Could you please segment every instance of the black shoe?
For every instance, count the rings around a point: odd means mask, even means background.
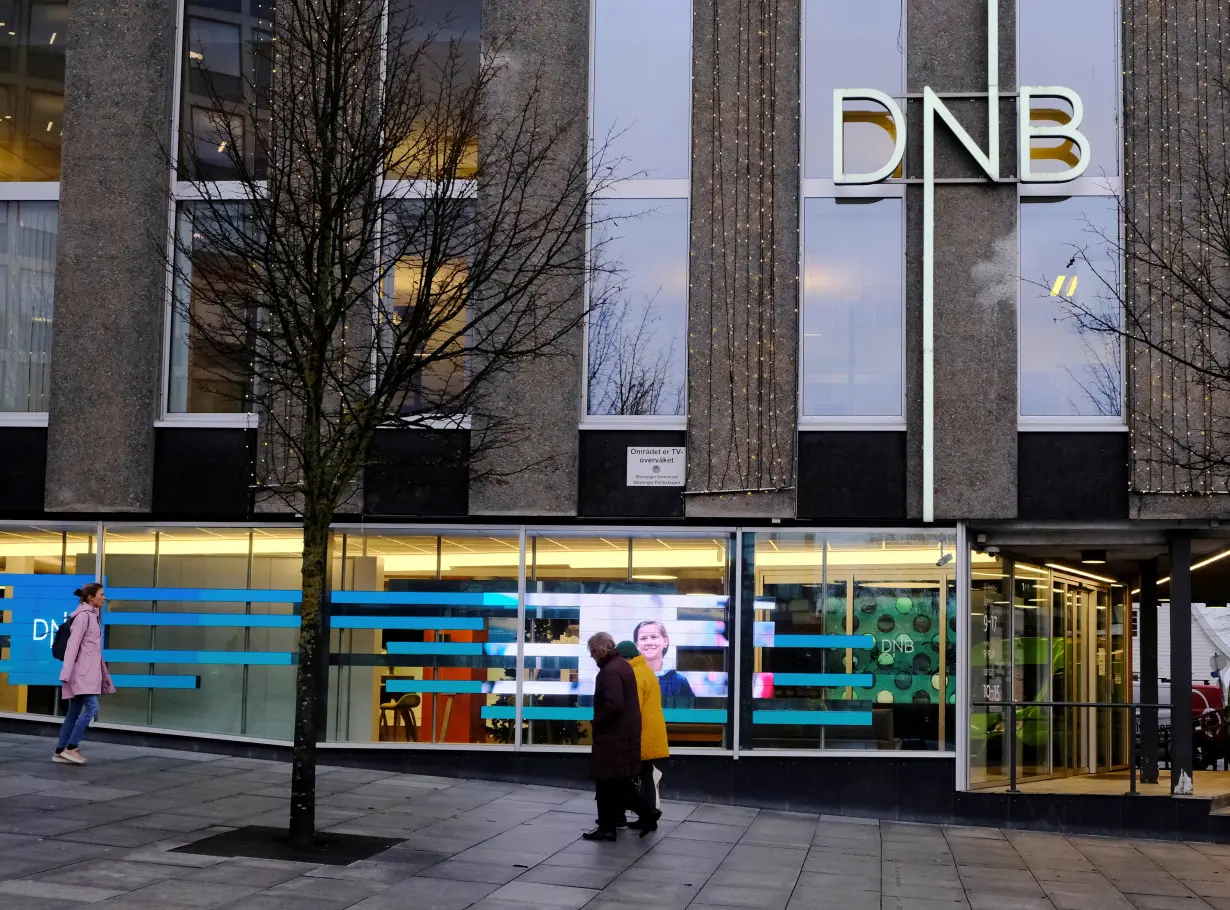
[[[657,830],[658,826],[658,822],[662,816],[661,810],[655,810],[652,814],[638,819],[627,826],[631,829],[639,831],[642,838]]]
[[[625,828],[629,827],[629,823],[626,817],[616,822],[614,828]],[[595,818],[595,825],[600,824],[599,820]]]
[[[617,838],[617,833],[615,829],[604,829],[599,827],[587,832],[582,835],[583,839],[590,841],[595,841],[614,842]]]

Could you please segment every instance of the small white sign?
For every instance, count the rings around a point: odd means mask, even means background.
[[[627,487],[685,487],[686,457],[686,447],[627,447]]]

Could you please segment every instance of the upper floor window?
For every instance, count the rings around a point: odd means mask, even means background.
[[[69,0],[6,0],[0,3],[0,413],[7,413],[7,420],[42,422],[48,409],[55,264],[58,233],[58,183],[60,179],[66,54],[69,44]]]
[[[591,313],[587,332],[586,423],[593,426],[607,421],[681,423],[686,412],[686,360],[691,134],[692,9],[689,0],[593,0],[592,121],[593,156],[616,180],[595,205],[592,254],[599,263],[599,276],[590,283]]]
[[[228,309],[226,289],[239,283],[237,255],[249,241],[227,242],[230,225],[242,233],[250,222],[241,214],[253,181],[265,180],[276,62],[276,0],[187,0],[184,10],[179,119],[180,139],[176,186],[176,262],[166,340],[163,415],[172,419],[232,420],[251,411],[260,378],[252,376],[253,341],[244,322]],[[439,178],[457,198],[471,194],[477,169],[477,136],[469,129],[479,100],[481,0],[386,0],[385,36],[389,49],[384,88],[415,93],[402,112],[414,115],[414,126],[407,120],[406,141],[390,158],[381,183],[390,215],[383,228],[404,222],[402,199],[414,197],[417,180]],[[467,321],[459,310],[433,333],[445,346],[415,379],[402,413],[419,413],[456,386],[464,368],[464,337],[455,330]],[[400,320],[409,314],[421,296],[422,270],[409,258],[390,271],[380,301],[372,303],[381,318]],[[434,291],[465,281],[465,263],[461,261],[430,278]]]
[[[1021,429],[1118,428],[1124,427],[1122,318],[1121,303],[1120,163],[1121,153],[1118,0],[1020,0],[1018,7],[1018,84],[1067,87],[1079,95],[1084,110],[1079,128],[1090,144],[1084,176],[1064,184],[1020,184],[1019,399]],[[1081,148],[1067,139],[1032,139],[1030,150],[1031,166],[1036,173],[1061,173],[1080,163]],[[1065,99],[1035,99],[1030,114],[1034,124],[1070,122],[1074,111]]]
[[[60,163],[66,49],[69,43],[68,22],[68,0],[9,0],[0,4],[0,171],[0,181],[14,182],[59,181]]]
[[[51,201],[38,202],[0,202],[0,412],[40,413],[48,411],[50,361],[55,267],[58,233],[58,203]]]
[[[183,59],[181,81],[179,178],[187,180],[235,180],[241,178],[240,161],[250,177],[263,177],[266,157],[258,142],[252,119],[266,114],[273,70],[273,0],[190,0],[185,7]],[[243,152],[239,157],[227,150],[232,143]]]
[[[833,180],[833,90],[841,88],[876,89],[896,98],[903,93],[905,81],[905,24],[903,0],[805,0],[804,18],[803,116],[804,176],[807,180]],[[843,107],[843,154],[846,172],[873,172],[889,160],[895,147],[896,129],[885,108],[869,101],[847,101]]]
[[[1118,0],[1020,0],[1018,15],[1018,84],[1032,86],[1062,86],[1074,90],[1084,103],[1080,130],[1090,141],[1091,153],[1085,179],[1101,181],[1119,176],[1121,151],[1120,112],[1120,83],[1122,75],[1119,59]],[[1036,173],[1061,172],[1075,165],[1080,151],[1067,140],[1035,140],[1030,151]],[[1047,98],[1034,101],[1030,118],[1036,125],[1070,122],[1073,111],[1065,100]]]
[[[890,181],[871,185],[841,185],[834,182],[834,124],[833,93],[835,89],[875,89],[897,99],[903,94],[905,77],[903,3],[899,0],[806,0],[804,10],[803,98],[803,175],[800,386],[800,426],[831,429],[904,428],[905,294],[903,184]],[[845,101],[840,121],[843,163],[846,173],[868,173],[880,169],[893,155],[897,129],[886,108],[869,101]]]

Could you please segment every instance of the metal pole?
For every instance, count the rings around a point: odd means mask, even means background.
[[[1156,705],[1158,701],[1158,638],[1157,593],[1158,565],[1155,558],[1140,562],[1139,625],[1139,648],[1140,684],[1138,702],[1143,705]],[[1139,725],[1141,765],[1141,780],[1146,783],[1158,783],[1158,713],[1156,707],[1141,711],[1139,718]]]
[[[1015,700],[1009,703],[1009,735],[1008,739],[1009,753],[1010,784],[1009,792],[1019,792],[1017,786],[1017,759],[1016,755],[1017,745],[1016,716],[1016,704]]]
[[[1130,763],[1130,783],[1129,796],[1137,796],[1137,752],[1136,741],[1137,711],[1134,707],[1128,710],[1129,719]]]
[[[1191,538],[1188,532],[1174,532],[1170,542],[1170,617],[1171,741],[1170,781],[1172,794],[1189,795],[1193,790],[1192,668],[1191,663]]]

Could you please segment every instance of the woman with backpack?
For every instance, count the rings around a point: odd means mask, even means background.
[[[103,656],[103,640],[100,612],[106,598],[102,584],[90,583],[73,593],[79,597],[79,605],[66,621],[70,629],[59,678],[62,683],[62,697],[69,701],[69,709],[61,728],[53,759],[57,763],[81,765],[87,761],[78,748],[90,723],[98,713],[98,695],[116,692]]]

